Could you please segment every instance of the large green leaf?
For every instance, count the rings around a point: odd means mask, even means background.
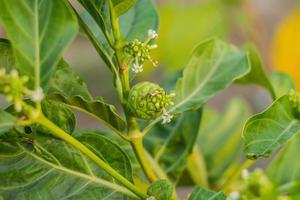
[[[296,88],[293,80],[288,74],[280,72],[275,72],[271,74],[270,77],[269,77],[275,91],[277,96],[282,96],[286,94],[291,90],[293,90]]]
[[[254,83],[252,84],[257,84],[265,88],[271,95],[273,99],[276,99],[276,95],[273,87],[271,84],[269,79],[264,70],[264,68],[258,51],[254,45],[252,44],[246,44],[244,47],[244,49],[248,51],[249,56],[249,60],[251,67],[251,71],[245,76],[237,81],[237,83],[245,84]]]
[[[4,0],[0,0],[0,6],[1,10],[0,15],[0,21],[4,28],[12,44],[18,70],[23,74],[29,75],[32,84],[34,79],[37,80],[40,78],[43,85],[46,84],[53,73],[63,51],[76,35],[78,27],[77,26],[76,18],[71,11],[65,1],[57,0],[47,1],[49,0],[12,0],[8,1]]]
[[[244,123],[250,115],[250,109],[248,104],[244,100],[237,98],[233,98],[228,104],[223,112],[219,112],[215,111],[208,107],[204,110],[203,117],[201,123],[201,127],[198,138],[196,147],[198,152],[203,155],[208,173],[209,183],[215,185],[217,181],[220,181],[221,176],[223,176],[225,171],[231,166],[238,162],[242,151],[241,135],[243,130]],[[197,166],[197,159],[188,161],[194,165],[192,166]],[[193,173],[192,168],[188,168],[192,175]],[[195,180],[196,177],[191,177]]]
[[[270,164],[267,170],[267,174],[272,181],[281,188],[282,192],[287,192],[290,194],[296,195],[296,194],[300,195],[300,189],[299,191],[300,181],[300,170],[298,166],[299,166],[300,160],[298,156],[297,156],[300,150],[300,137],[296,137],[295,139],[290,142]]]
[[[67,105],[72,108],[77,109],[90,115],[101,121],[105,124],[113,129],[118,131],[122,131],[126,128],[126,124],[122,118],[118,115],[114,106],[106,103],[100,98],[94,99],[89,92],[87,87],[84,81],[63,61],[61,61],[56,72],[55,73],[50,82],[48,91],[47,92],[48,96],[47,98],[61,102]]]
[[[178,179],[185,168],[187,161],[187,159],[190,154],[192,150],[198,134],[202,111],[202,110],[195,111],[187,112],[175,119],[169,124],[158,124],[146,135],[145,140],[145,145],[147,149],[164,170],[172,177],[175,179]]]
[[[102,170],[92,161],[77,150],[63,142],[38,131],[32,143],[28,143],[19,141],[11,143],[1,140],[0,169],[0,193],[6,200],[31,199],[42,199],[46,200],[61,199],[112,199],[124,199],[124,195],[117,192],[122,188],[115,184],[113,179],[107,173]],[[75,136],[80,141],[95,152],[120,173],[129,180],[132,181],[130,163],[125,153],[116,145],[108,139],[93,132],[81,132]],[[125,189],[128,194],[133,194],[129,192]]]
[[[182,78],[178,80],[176,87],[176,94],[174,102],[176,104],[168,111],[171,112],[179,113],[183,112],[201,107],[207,100],[227,87],[235,80],[242,77],[248,73],[250,69],[246,53],[238,50],[233,46],[218,40],[213,39],[202,43],[195,49],[189,62],[185,69],[184,69]]]
[[[204,189],[199,187],[196,187],[191,194],[188,200],[225,200],[227,199],[223,192],[217,192],[209,190]]]
[[[270,156],[273,151],[277,149],[288,141],[293,136],[300,130],[300,122],[299,118],[297,105],[291,101],[291,95],[284,95],[273,103],[271,106],[264,111],[250,118],[247,122],[244,129],[242,137],[244,142],[244,151],[248,158],[254,159],[261,156]]]
[[[0,109],[0,136],[4,133],[5,133],[14,127],[14,126],[16,122],[16,118],[12,115],[7,112]]]

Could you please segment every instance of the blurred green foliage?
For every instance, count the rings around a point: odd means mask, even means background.
[[[162,4],[159,8],[160,18],[158,44],[159,47],[156,51],[156,59],[163,65],[167,65],[167,71],[175,71],[183,67],[190,55],[193,48],[196,44],[209,37],[215,36],[221,38],[226,38],[228,34],[228,28],[226,25],[224,7],[224,2],[219,0],[212,0],[210,1],[200,2],[189,4],[169,2]]]

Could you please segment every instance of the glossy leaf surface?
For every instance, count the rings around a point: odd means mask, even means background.
[[[207,100],[227,87],[235,80],[242,77],[248,73],[250,69],[246,53],[239,50],[232,46],[221,41],[212,39],[201,44],[195,49],[189,62],[185,69],[184,69],[182,78],[177,82],[176,89],[176,94],[174,102],[176,104],[168,111],[171,112],[179,113],[183,112],[201,107]]]
[[[0,188],[0,194],[6,199],[43,199],[47,200],[58,199],[102,199],[106,198],[113,199],[122,199],[125,197],[118,192],[118,186],[114,183],[113,179],[90,160],[77,150],[63,142],[39,132],[37,132],[33,144],[19,141],[12,143],[1,141],[2,147],[5,151],[1,151],[1,157],[0,161],[1,165],[0,174],[1,179]],[[106,138],[92,132],[83,132],[76,135],[76,138],[94,151],[97,155],[101,157],[125,177],[132,181],[130,163],[125,153],[116,145]]]

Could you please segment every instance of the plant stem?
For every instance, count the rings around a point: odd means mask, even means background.
[[[131,143],[133,149],[135,153],[142,168],[150,182],[153,182],[157,180],[158,179],[150,164],[149,164],[145,154],[145,151],[143,145],[143,139],[141,133],[138,131],[137,131],[131,135],[132,140]]]
[[[148,195],[138,189],[134,184],[129,181],[115,170],[108,164],[100,158],[94,153],[79,141],[54,124],[54,123],[49,120],[42,114],[36,119],[36,122],[44,126],[50,130],[56,136],[60,138],[70,144],[83,153],[95,162],[104,170],[122,184],[142,199],[146,199]]]
[[[223,185],[222,188],[224,188],[224,190],[228,189],[233,182],[240,176],[242,171],[245,169],[247,169],[251,167],[251,165],[256,161],[254,160],[250,160],[248,159],[227,179]]]
[[[128,95],[130,91],[130,84],[129,71],[128,62],[124,55],[123,50],[124,41],[121,34],[119,24],[118,16],[115,14],[113,5],[112,0],[109,0],[110,14],[111,23],[112,29],[114,36],[115,42],[114,46],[116,59],[119,66],[119,73],[122,85],[122,89],[123,95],[122,99],[120,99],[124,110],[128,127],[128,135],[130,138],[130,142],[136,156],[145,174],[151,183],[158,179],[154,171],[148,161],[145,154],[145,150],[143,144],[143,136],[140,131],[136,120],[131,114],[127,106],[127,101]]]

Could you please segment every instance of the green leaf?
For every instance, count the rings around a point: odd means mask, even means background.
[[[13,128],[16,122],[16,118],[12,115],[7,112],[0,109],[0,136],[4,133],[5,133]]]
[[[288,74],[280,72],[275,72],[270,75],[270,80],[272,84],[274,89],[277,96],[283,96],[283,95],[288,93],[291,90],[296,88],[293,80]]]
[[[188,112],[184,113],[176,119],[172,120],[171,124],[158,124],[146,135],[145,140],[145,145],[147,149],[154,158],[160,165],[169,175],[175,179],[178,179],[185,168],[187,161],[187,159],[191,152],[196,141],[197,136],[199,131],[200,119],[201,121],[202,108],[201,110]]]
[[[53,73],[63,51],[77,34],[77,23],[75,17],[67,5],[65,1],[57,0],[50,1],[44,0],[21,0],[23,1],[15,0],[8,1],[4,0],[0,0],[0,5],[1,9],[0,16],[0,21],[4,28],[12,44],[13,49],[16,61],[17,68],[21,74],[27,75],[30,77],[32,85],[34,80],[38,83],[40,78],[42,86],[46,86],[45,85]]]
[[[61,102],[72,108],[82,111],[99,120],[111,128],[118,131],[122,131],[126,128],[126,124],[122,118],[118,115],[114,106],[106,103],[101,99],[94,99],[89,92],[87,87],[84,81],[68,66],[66,62],[61,61],[56,72],[50,81],[49,88],[47,92],[47,98]]]
[[[151,184],[148,189],[147,194],[150,196],[155,197],[156,200],[171,200],[173,192],[173,185],[169,181],[162,179],[163,180],[158,180]]]
[[[108,30],[106,24],[105,18],[102,12],[104,8],[105,4],[105,1],[101,0],[78,0],[83,7],[87,10],[94,20],[96,22],[103,32],[108,32]]]
[[[196,147],[198,152],[203,155],[206,165],[208,172],[209,183],[215,185],[217,181],[220,181],[221,177],[227,169],[239,161],[242,146],[241,139],[241,135],[243,131],[244,124],[247,119],[250,115],[250,108],[248,104],[243,100],[239,98],[233,98],[226,106],[224,112],[219,112],[215,111],[208,107],[204,110],[202,119],[201,123],[201,127],[198,138]],[[197,167],[197,162],[189,161],[195,164],[193,165]],[[191,172],[192,169],[189,168]]]
[[[1,140],[1,149],[5,148],[12,153],[4,155],[2,150],[0,155],[0,163],[1,167],[0,172],[0,193],[6,200],[25,199],[42,199],[46,200],[59,199],[117,199],[124,199],[124,195],[120,194],[120,190],[125,190],[126,193],[133,195],[124,188],[117,185],[112,178],[92,161],[77,150],[62,141],[46,135],[37,131],[33,144],[19,141],[10,144]],[[76,138],[87,146],[129,180],[132,180],[130,163],[125,153],[116,145],[108,139],[93,132],[81,132],[76,135]],[[17,151],[11,147],[18,147]]]
[[[76,10],[80,24],[80,25],[89,38],[93,45],[96,50],[107,66],[115,75],[116,77],[116,71],[112,71],[114,70],[114,64],[111,57],[112,57],[113,51],[109,44],[104,35],[104,29],[103,25],[99,25],[93,18],[90,14],[90,13],[95,11],[89,9],[87,13],[87,11],[81,13],[77,11]],[[102,12],[100,11],[96,10],[98,11],[96,12]]]
[[[92,100],[93,98],[90,93],[88,88],[87,85],[84,80],[81,79],[67,63],[63,60],[61,60],[58,65],[54,75],[51,78],[49,83],[48,90],[45,92],[50,95],[51,94],[59,93],[62,94],[67,97],[72,96],[78,95],[87,100]]]
[[[294,103],[290,100],[291,96],[289,95],[284,95],[273,103],[271,106],[264,111],[250,118],[246,123],[243,133],[242,137],[244,142],[244,151],[249,159],[255,159],[261,156],[267,157],[278,148],[283,145],[293,136],[300,130],[300,121],[297,114],[298,110]]]
[[[264,70],[264,66],[263,65],[258,51],[254,45],[252,44],[245,44],[244,49],[248,51],[249,58],[249,62],[251,66],[251,70],[247,75],[242,78],[237,80],[237,83],[244,84],[257,84],[265,88],[269,92],[273,99],[276,99],[276,95],[274,89],[269,80]]]
[[[226,200],[226,197],[223,192],[217,192],[205,189],[198,187],[196,187],[191,194],[188,200]]]
[[[210,98],[229,86],[233,81],[242,77],[248,73],[250,69],[246,53],[238,50],[233,46],[225,43],[219,40],[212,39],[202,43],[195,49],[189,62],[185,69],[184,69],[182,78],[177,81],[176,88],[175,105],[169,109],[169,112],[179,113],[199,108]]]
[[[122,118],[118,115],[114,106],[106,103],[104,101],[100,100],[86,100],[80,96],[71,96],[67,97],[63,95],[59,94],[54,94],[47,97],[50,99],[55,100],[63,103],[70,107],[81,111],[99,120],[112,129],[118,131],[122,131],[126,128],[126,124]]]
[[[295,195],[296,194],[300,194],[299,188],[300,184],[300,170],[298,166],[300,161],[299,157],[297,156],[300,150],[300,138],[298,137],[297,137],[291,141],[290,142],[276,157],[270,164],[267,169],[267,174],[270,179],[277,185],[281,188],[282,192],[291,194]]]

